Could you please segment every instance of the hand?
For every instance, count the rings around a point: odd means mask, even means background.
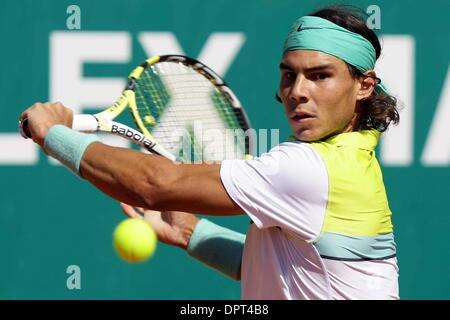
[[[122,209],[127,216],[133,218],[142,218],[152,226],[156,233],[159,241],[170,245],[174,245],[186,250],[194,229],[199,220],[195,215],[188,213],[176,211],[169,211],[161,212],[149,210],[144,210],[140,208],[135,208],[124,203],[120,203]],[[143,213],[143,217],[140,213],[139,212]]]
[[[53,125],[60,124],[64,125],[70,128],[72,127],[73,117],[73,111],[65,107],[62,103],[58,102],[54,103],[36,103],[22,113],[19,120],[22,121],[26,118],[28,118],[28,128],[32,136],[33,141],[38,144],[43,148],[45,138],[47,135],[48,131]]]

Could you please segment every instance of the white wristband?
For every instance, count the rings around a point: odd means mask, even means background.
[[[77,175],[79,175],[79,169],[81,160],[86,149],[91,143],[101,141],[96,135],[83,133],[75,131],[63,125],[54,125],[49,130],[44,142],[44,147],[49,155],[57,159]]]

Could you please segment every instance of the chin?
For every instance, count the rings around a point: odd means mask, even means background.
[[[319,140],[320,140],[321,136],[316,133],[313,132],[315,131],[309,130],[297,130],[295,136],[297,139],[298,140],[305,142],[313,142]]]

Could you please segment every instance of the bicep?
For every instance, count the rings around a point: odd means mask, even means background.
[[[213,215],[237,215],[244,214],[244,211],[231,199],[222,183],[220,175],[220,164],[185,164],[181,165],[173,164],[170,169],[167,175],[167,182],[162,182],[161,190],[154,202],[153,209],[160,210],[178,210]]]

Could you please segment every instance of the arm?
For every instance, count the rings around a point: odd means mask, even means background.
[[[220,177],[220,164],[210,165],[205,164],[195,165],[182,165],[176,164],[160,156],[148,155],[129,149],[111,147],[98,142],[86,141],[88,135],[83,135],[66,128],[71,127],[73,118],[72,111],[59,103],[52,104],[48,103],[42,104],[38,103],[29,108],[21,115],[21,119],[28,118],[29,128],[34,141],[42,147],[46,153],[59,159],[73,170],[104,192],[116,199],[133,205],[161,211],[170,210],[178,210],[190,212],[203,212],[213,215],[235,215],[243,213],[242,209],[232,201],[223,187]],[[54,139],[50,137],[54,131]],[[64,126],[55,126],[59,124]]]
[[[21,119],[28,118],[33,141],[41,146],[45,152],[58,158],[67,166],[112,197],[134,205],[157,209],[175,210],[180,209],[192,212],[200,211],[216,214],[239,214],[243,212],[229,197],[220,180],[219,165],[177,165],[160,156],[146,155],[134,150],[110,147],[92,140],[86,142],[85,135],[70,130],[73,116],[71,110],[66,108],[61,103],[48,104],[35,104],[21,115]],[[187,219],[181,231],[181,241],[177,240],[172,244],[187,248],[188,254],[238,280],[240,276],[240,267],[244,236],[227,229],[216,226],[216,230],[211,230],[212,223],[201,230],[197,219]],[[52,140],[52,131],[61,134]],[[192,234],[196,238],[195,245],[191,242]],[[231,239],[233,246],[225,245]],[[224,251],[231,247],[236,248],[231,251]],[[62,158],[60,149],[64,150]],[[223,250],[224,255],[218,254]]]
[[[133,150],[113,147],[100,143],[93,143],[88,146],[81,160],[80,171],[81,176],[113,198],[132,205],[160,211],[174,210],[192,212],[204,212],[211,215],[235,215],[243,213],[242,209],[233,202],[223,187],[220,177],[220,164],[177,164],[160,156],[149,155]]]
[[[189,242],[187,249],[188,254],[199,261],[237,281],[241,280],[241,265],[245,239],[245,235],[239,233],[215,224],[205,219],[201,219],[196,225]]]
[[[135,208],[123,203],[120,205],[127,216],[135,218],[142,218],[150,224],[158,236],[158,240],[167,244],[177,246],[187,251],[190,256],[212,268],[222,273],[235,280],[239,281],[240,277],[241,263],[245,239],[245,235],[217,225],[205,219],[199,219],[194,215],[184,212],[170,211],[160,212]]]

